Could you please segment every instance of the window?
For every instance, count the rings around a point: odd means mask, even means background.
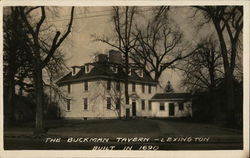
[[[111,90],[111,81],[109,79],[107,82],[107,90]]]
[[[179,110],[183,110],[184,108],[184,104],[183,103],[179,103]]]
[[[151,93],[151,85],[148,85],[148,93]]]
[[[132,83],[132,92],[135,92],[136,88],[136,84],[134,83]]]
[[[144,110],[145,110],[145,100],[141,100],[141,109]]]
[[[88,81],[85,81],[84,84],[84,90],[87,91],[88,91]]]
[[[116,98],[116,109],[120,109],[120,98]]]
[[[75,67],[73,67],[72,70],[72,74],[75,75],[76,71]]]
[[[68,93],[72,92],[71,91],[71,85],[69,83],[67,86]]]
[[[109,97],[107,97],[107,109],[111,109],[111,98]]]
[[[163,111],[165,110],[165,107],[163,102],[161,102],[160,105],[160,110]]]
[[[118,66],[116,64],[114,67],[114,73],[118,73]]]
[[[120,91],[120,82],[118,80],[116,83],[116,90]]]
[[[84,98],[84,110],[88,110],[88,98]]]
[[[66,110],[68,111],[72,110],[71,109],[70,99],[67,99],[67,105]]]
[[[148,103],[148,110],[151,111],[152,107],[152,102],[150,100]]]
[[[89,65],[85,65],[85,73],[89,73]]]
[[[139,76],[142,77],[143,77],[143,70],[141,68],[139,71]]]
[[[145,86],[146,85],[142,84],[142,93],[145,93]]]
[[[129,68],[128,72],[128,76],[131,76],[132,72],[131,68]]]

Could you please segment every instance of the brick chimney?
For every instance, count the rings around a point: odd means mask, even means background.
[[[121,52],[114,50],[110,50],[109,53],[109,62],[112,63],[118,64],[122,64],[122,57]]]
[[[95,61],[97,62],[99,62],[103,63],[108,61],[108,56],[105,54],[100,54],[96,55],[96,57]]]

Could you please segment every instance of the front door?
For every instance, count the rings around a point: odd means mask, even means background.
[[[132,116],[136,116],[136,101],[132,101]]]
[[[175,114],[175,107],[174,103],[169,103],[169,116],[174,116]]]
[[[130,109],[128,108],[126,108],[126,118],[129,118],[130,116]]]

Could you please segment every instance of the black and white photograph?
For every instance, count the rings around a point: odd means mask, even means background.
[[[32,5],[8,6],[2,7],[3,15],[2,19],[3,35],[3,132],[3,147],[5,151],[22,150],[60,150],[64,151],[75,150],[88,151],[92,150],[105,151],[117,150],[136,151],[201,151],[226,150],[244,150],[244,119],[248,117],[248,112],[244,112],[244,84],[245,66],[242,61],[247,53],[243,48],[244,26],[245,7],[240,3],[232,5],[128,5],[90,6],[36,6]]]

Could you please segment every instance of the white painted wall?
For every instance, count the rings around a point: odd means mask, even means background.
[[[118,95],[118,91],[114,90],[115,88],[115,82],[112,82],[111,90],[109,92],[106,88],[108,82],[104,80],[97,80],[93,81],[88,81],[88,91],[84,91],[84,82],[75,83],[71,84],[71,93],[67,93],[67,85],[61,87],[62,91],[66,94],[71,101],[71,110],[66,112],[66,102],[60,104],[62,116],[66,118],[94,118],[98,117],[105,118],[118,118],[117,110],[114,110],[115,106],[115,104],[111,107],[113,110],[107,109],[107,103],[106,98],[111,96],[113,104],[115,100],[115,96],[120,96],[121,100],[121,115],[123,118],[126,114],[125,107],[124,83],[121,83],[121,93],[122,94]],[[148,102],[156,92],[157,89],[156,86],[151,86],[151,93],[148,93],[148,85],[145,85],[145,91],[143,94],[141,84],[136,84],[136,92],[132,92],[132,85],[130,82],[129,87],[129,94],[133,94],[136,93],[140,99],[136,99],[136,112],[137,116],[151,116],[152,111],[148,111]],[[88,98],[88,110],[84,110],[84,98]],[[126,107],[130,109],[130,116],[132,116],[132,98],[130,98],[130,106]],[[145,99],[145,110],[142,110],[141,103],[141,99]]]
[[[192,111],[191,107],[192,105],[190,101],[186,102],[184,102],[183,109],[184,110],[179,110],[179,106],[178,101],[153,101],[152,104],[152,117],[183,117],[192,116]],[[175,115],[173,116],[169,116],[169,105],[170,103],[174,103],[175,107],[175,113],[174,111]],[[160,110],[160,103],[163,102],[165,107],[165,110]]]

